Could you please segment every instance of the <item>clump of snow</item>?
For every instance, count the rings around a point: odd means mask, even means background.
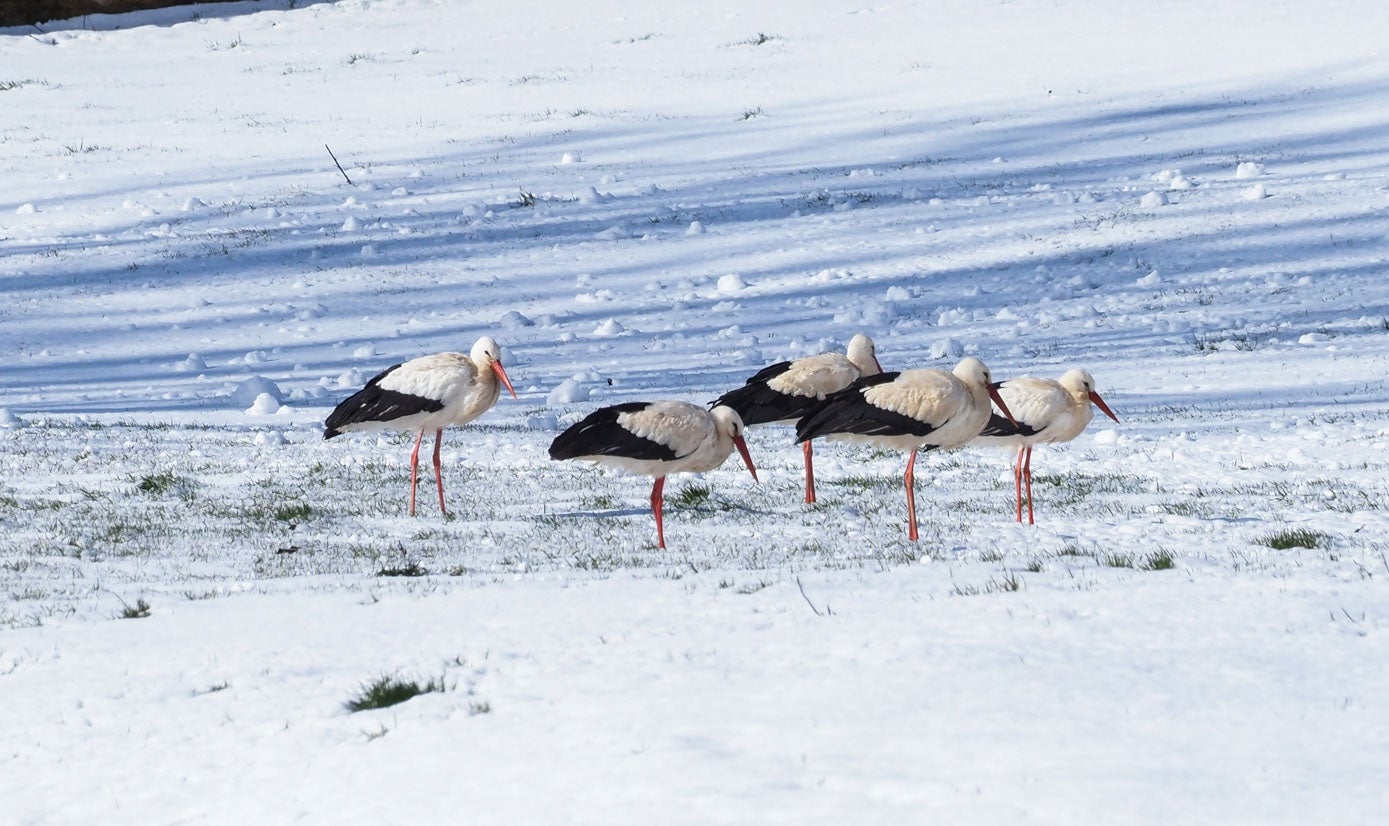
[[[38,213],[38,208],[32,202],[26,202],[20,206],[15,210],[16,214],[25,215]]]
[[[254,443],[258,446],[267,447],[273,447],[288,444],[288,439],[279,431],[262,431],[257,433],[254,439]]]
[[[1178,169],[1167,169],[1153,175],[1152,179],[1157,182],[1165,184],[1169,190],[1184,190],[1194,188],[1194,184]]]
[[[931,344],[930,351],[930,358],[934,360],[956,358],[963,356],[964,348],[961,342],[956,337],[948,337]]]
[[[1245,189],[1241,192],[1241,196],[1244,200],[1251,201],[1257,201],[1262,200],[1268,197],[1268,192],[1265,185],[1261,183],[1255,184]]]
[[[22,419],[6,407],[0,407],[0,427],[9,428],[14,428],[22,425]]]
[[[509,330],[516,330],[534,326],[535,322],[533,320],[521,313],[513,310],[504,314],[499,321],[499,325],[504,329]]]
[[[1166,195],[1159,191],[1151,191],[1140,198],[1140,206],[1149,209],[1165,206],[1169,203]]]
[[[1247,161],[1242,162],[1237,165],[1235,178],[1240,179],[1248,179],[1258,177],[1264,173],[1264,166],[1256,162]]]
[[[583,205],[595,205],[603,203],[605,199],[594,187],[590,186],[579,195],[579,203]]]
[[[574,151],[566,151],[561,156],[560,163],[565,165],[578,163],[582,162],[582,156],[580,152]]]
[[[551,432],[559,429],[559,419],[554,413],[546,411],[527,414],[525,421],[525,427],[531,430]],[[559,390],[558,386],[550,395],[554,395]]]
[[[208,206],[207,203],[196,197],[190,197],[185,200],[180,209],[185,212],[191,212]]]
[[[600,336],[614,336],[619,335],[628,329],[614,318],[608,318],[597,326],[593,332],[593,335]]]
[[[747,285],[744,279],[738,274],[725,274],[718,279],[717,284],[718,292],[727,293],[737,292],[745,289]]]
[[[245,411],[248,415],[267,415],[277,413],[280,409],[280,402],[276,395],[266,392],[262,392],[256,396],[253,402]]]
[[[262,395],[268,396],[277,403],[284,399],[284,395],[278,385],[273,381],[261,375],[256,375],[237,384],[231,394],[232,401],[239,407],[246,408],[254,406]]]
[[[184,359],[175,363],[174,369],[179,372],[200,372],[207,369],[207,365],[204,359],[198,353],[191,353]]]
[[[1331,340],[1331,336],[1325,333],[1319,332],[1310,332],[1299,336],[1298,343],[1305,345],[1323,343]]]
[[[360,230],[361,224],[356,216],[349,216],[343,223],[340,228],[341,231],[348,232],[354,232]]]
[[[686,231],[686,235],[703,235],[706,231],[705,226],[701,221],[695,220],[690,223]]]
[[[367,344],[358,347],[354,349],[352,354],[354,358],[363,359],[369,359],[377,357],[378,353],[374,345]]]
[[[631,233],[624,227],[620,225],[614,225],[596,234],[596,237],[601,240],[622,240],[630,237]]]
[[[547,404],[552,405],[569,404],[586,401],[590,398],[591,391],[585,383],[586,376],[582,374],[576,374],[560,383],[547,394]]]

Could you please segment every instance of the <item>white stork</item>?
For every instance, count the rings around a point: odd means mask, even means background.
[[[345,432],[393,429],[418,432],[411,458],[410,516],[415,514],[419,449],[425,432],[435,430],[436,438],[433,459],[441,511],[446,513],[440,459],[443,428],[449,425],[464,425],[479,417],[496,403],[503,384],[515,399],[515,392],[502,364],[500,347],[491,337],[481,337],[474,345],[469,355],[447,352],[419,357],[391,367],[371,379],[366,386],[339,404],[325,421],[324,439],[328,439]]]
[[[666,475],[678,472],[707,472],[722,465],[736,446],[755,481],[757,474],[743,437],[743,422],[734,410],[720,405],[708,410],[693,404],[677,401],[623,403],[598,409],[557,436],[549,447],[549,456],[554,460],[581,459],[615,467],[628,472],[655,477],[650,499],[657,530],[658,548],[665,549],[663,527],[663,489]]]
[[[879,374],[859,379],[844,390],[830,396],[811,413],[797,423],[796,433],[799,443],[822,435],[850,441],[864,441],[910,453],[904,476],[908,513],[908,539],[918,540],[914,490],[914,465],[918,450],[955,448],[975,438],[991,416],[990,398],[1011,418],[1008,407],[998,394],[987,367],[977,358],[967,357],[950,372],[939,369],[917,369]]]
[[[843,389],[860,377],[881,374],[882,368],[876,357],[874,344],[868,336],[858,333],[850,341],[845,354],[826,353],[771,365],[749,378],[743,386],[724,394],[712,404],[728,406],[735,410],[747,426],[778,422],[796,421],[805,416],[830,394]],[[805,474],[805,504],[816,503],[812,456],[812,441],[808,439],[802,443]]]
[[[1017,458],[1014,470],[1017,501],[1017,522],[1022,522],[1023,485],[1026,481],[1028,524],[1034,524],[1030,464],[1034,444],[1068,442],[1080,434],[1093,418],[1092,403],[1116,422],[1120,421],[1096,391],[1094,377],[1088,372],[1079,368],[1068,370],[1057,380],[1029,377],[1009,379],[999,384],[999,394],[1007,402],[1015,420],[1011,422],[995,414],[985,426],[976,440],[978,444],[1017,447]]]

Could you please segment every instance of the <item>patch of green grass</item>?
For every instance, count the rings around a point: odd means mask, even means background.
[[[858,476],[848,476],[830,480],[828,484],[861,490],[894,488],[903,483],[899,477],[887,476],[873,476],[862,475]]]
[[[377,571],[377,576],[386,577],[419,577],[428,575],[429,571],[416,562],[410,562],[408,564],[396,567],[386,567]]]
[[[406,701],[414,697],[424,694],[444,691],[443,678],[432,678],[422,683],[420,681],[387,675],[383,675],[375,680],[362,686],[358,694],[345,703],[345,707],[352,712],[390,707]]]
[[[1144,570],[1169,570],[1175,568],[1175,563],[1171,553],[1165,550],[1159,550],[1144,557],[1140,566]]]
[[[1108,567],[1119,568],[1134,568],[1134,560],[1132,556],[1126,554],[1114,553],[1107,553],[1097,558],[1097,561]]]
[[[697,484],[687,484],[668,500],[673,505],[688,508],[696,508],[710,504],[712,489],[708,486]]]
[[[1306,529],[1289,529],[1266,535],[1256,540],[1258,544],[1265,545],[1276,550],[1286,550],[1294,548],[1300,548],[1313,549],[1326,546],[1329,536],[1323,533]]]
[[[131,619],[149,617],[151,612],[151,606],[145,599],[139,598],[133,606],[123,602],[123,610],[118,614],[118,618]]]
[[[281,506],[275,509],[272,513],[273,518],[277,521],[289,522],[294,521],[301,521],[312,515],[313,511],[312,507],[306,503],[298,503],[294,504]]]
[[[172,472],[166,470],[144,475],[136,481],[136,489],[140,492],[151,495],[161,495],[178,486],[182,480],[179,476]]]

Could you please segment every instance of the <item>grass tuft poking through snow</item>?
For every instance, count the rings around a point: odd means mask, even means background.
[[[363,685],[359,693],[344,704],[347,709],[353,713],[368,710],[384,708],[399,704],[422,694],[445,691],[442,678],[431,678],[423,682],[417,680],[388,675],[382,675],[370,683]]]
[[[1258,544],[1265,545],[1276,550],[1286,550],[1297,548],[1313,549],[1324,547],[1329,537],[1323,533],[1307,529],[1287,529],[1282,531],[1266,535],[1258,539]]]

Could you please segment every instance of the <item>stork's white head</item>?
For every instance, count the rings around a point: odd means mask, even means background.
[[[480,371],[491,371],[515,399],[516,394],[502,364],[500,347],[495,340],[488,336],[484,336],[475,341],[469,356]]]
[[[973,357],[966,357],[960,361],[952,371],[955,376],[967,384],[986,387],[992,383],[990,371],[980,359]]]
[[[739,414],[730,407],[723,405],[717,405],[709,411],[710,416],[714,419],[721,437],[730,439],[742,456],[747,467],[753,478],[757,481],[757,475],[755,467],[743,437],[744,424]]]
[[[1078,368],[1074,368],[1067,371],[1059,378],[1058,383],[1072,394],[1078,400],[1092,402],[1102,410],[1108,417],[1117,422],[1118,418],[1099,395],[1095,389],[1095,382],[1093,376],[1087,371]]]
[[[864,334],[856,334],[850,341],[846,351],[847,359],[858,368],[863,376],[877,375],[883,371],[876,357],[876,349],[872,340]]]

